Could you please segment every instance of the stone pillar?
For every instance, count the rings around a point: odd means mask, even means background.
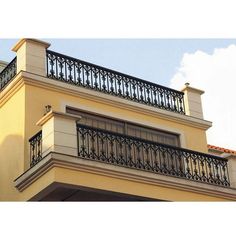
[[[49,152],[56,152],[64,154],[76,156],[78,155],[77,150],[77,137],[76,120],[79,120],[81,117],[73,115],[65,114],[66,113],[56,112],[51,111],[45,115],[37,124],[38,125],[42,126],[42,157],[46,156]]]
[[[228,159],[228,170],[230,182],[230,186],[234,188],[236,188],[236,156],[234,155],[229,154],[225,154],[221,156],[226,157],[224,158]]]
[[[185,104],[186,114],[187,115],[198,118],[203,119],[203,112],[202,108],[201,95],[204,94],[204,91],[194,88],[189,86],[189,83],[186,83],[184,88],[180,91],[184,92],[184,100]]]
[[[12,49],[12,51],[16,52],[17,56],[17,73],[21,72],[19,71],[24,71],[32,73],[39,75],[46,76],[46,50],[50,45],[49,43],[42,41],[34,39],[22,39],[17,42],[17,43]]]

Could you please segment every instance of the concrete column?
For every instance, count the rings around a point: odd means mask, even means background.
[[[230,154],[227,154],[223,155],[223,156],[228,159],[228,170],[229,174],[230,184],[231,187],[236,188],[236,156]]]
[[[184,100],[185,104],[186,114],[187,115],[198,118],[203,119],[203,112],[202,108],[201,95],[204,94],[204,91],[194,88],[189,86],[189,83],[186,83],[184,89],[183,87],[182,92],[184,92]]]
[[[42,41],[34,39],[22,39],[17,42],[17,43],[12,49],[12,51],[16,52],[17,56],[17,73],[21,71],[24,71],[32,73],[39,75],[46,76],[46,50],[50,45],[49,43]]]
[[[50,152],[56,152],[70,155],[77,156],[77,139],[76,120],[78,120],[82,117],[67,114],[63,113],[50,111],[36,124],[42,126],[42,155],[43,157]]]

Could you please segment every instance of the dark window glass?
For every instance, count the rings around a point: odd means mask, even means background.
[[[104,129],[105,130],[127,135],[152,141],[156,142],[170,145],[175,146],[179,146],[179,135],[168,132],[145,127],[131,123],[99,115],[82,111],[83,110],[78,110],[73,108],[67,107],[66,112],[77,115],[81,116],[82,118],[79,122],[79,123],[96,128]]]

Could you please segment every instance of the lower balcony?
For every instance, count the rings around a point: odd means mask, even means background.
[[[42,126],[42,131],[30,139],[30,152],[31,160],[30,169],[15,181],[15,185],[22,194],[22,200],[56,200],[81,201],[85,200],[100,201],[150,201],[165,200],[169,201],[188,200],[214,201],[235,199],[235,193],[230,187],[227,159],[146,140],[84,125],[79,122],[80,117],[75,115],[54,112],[50,112],[37,123]]]

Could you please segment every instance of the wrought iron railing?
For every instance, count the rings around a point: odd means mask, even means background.
[[[228,186],[230,185],[227,165],[227,159],[193,151],[162,144],[137,138],[103,130],[89,127],[81,124],[77,124],[78,146],[78,154],[80,158],[94,160],[108,163],[120,166],[148,171],[160,174],[168,175],[215,185]]]
[[[77,59],[70,57],[48,50],[47,51],[47,77],[68,83],[102,92],[108,94],[120,97],[137,102],[153,106],[159,108],[183,114],[185,114],[183,92],[178,91],[143,80],[112,70],[99,66]]]
[[[16,70],[17,66],[16,61],[17,63],[17,59],[16,57],[2,70],[4,71],[0,72],[0,91],[3,90],[3,89],[12,79],[16,74]]]
[[[39,132],[29,139],[30,147],[30,167],[32,167],[39,162],[42,158],[42,131],[39,131]]]

